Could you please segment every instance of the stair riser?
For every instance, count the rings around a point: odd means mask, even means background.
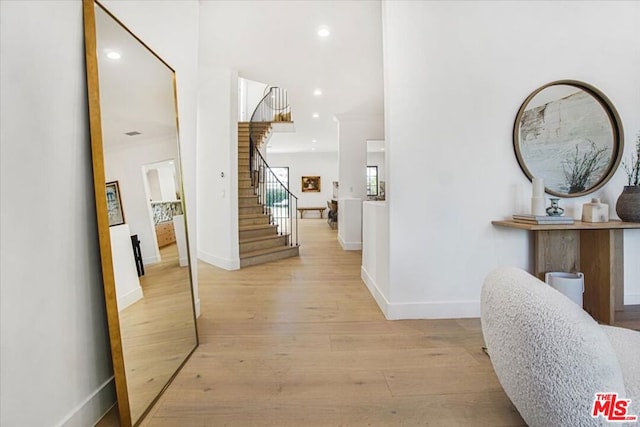
[[[239,196],[249,196],[254,195],[254,191],[253,187],[249,187],[239,187]]]
[[[247,198],[245,197],[239,198],[239,206],[243,207],[248,206],[254,206],[258,205],[257,199],[257,195],[252,197]]]
[[[239,221],[239,226],[262,225],[266,225],[270,223],[270,218],[267,214],[262,217],[252,218],[240,218]]]
[[[254,242],[240,243],[240,254],[242,254],[253,251],[270,248],[277,247],[282,247],[286,245],[286,236],[280,236],[279,238],[259,241]]]
[[[239,239],[242,240],[258,237],[275,236],[277,233],[277,227],[272,227],[268,228],[255,230],[247,230],[239,232]]]
[[[254,257],[242,259],[240,261],[240,267],[242,268],[266,263],[287,258],[299,256],[299,247],[293,247],[286,250],[280,252],[263,255],[261,255]]]
[[[259,214],[263,213],[263,207],[259,205],[258,206],[244,207],[240,206],[239,209],[239,213],[240,215]]]

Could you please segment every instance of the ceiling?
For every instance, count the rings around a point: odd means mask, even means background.
[[[379,1],[356,0],[253,1],[200,1],[200,32],[199,61],[204,64],[238,71],[240,77],[284,88],[288,91],[295,133],[273,133],[268,149],[270,153],[338,151],[337,115],[354,116],[372,115],[383,117],[383,94],[381,5]],[[105,142],[119,146],[138,140],[175,134],[175,116],[171,71],[143,46],[104,14],[98,13],[98,46],[101,64],[101,100],[103,105]],[[102,57],[110,50],[118,50],[123,58],[114,61]],[[322,25],[331,30],[328,37],[321,37],[316,33]],[[132,138],[123,134],[137,130],[143,134]],[[319,88],[323,94],[317,97],[313,91]]]
[[[97,53],[98,57],[101,116],[104,148],[109,150],[125,148],[144,140],[159,140],[163,138],[177,138],[176,117],[173,76],[173,71],[101,8],[96,6]],[[117,60],[109,58],[108,53],[116,53],[120,56]],[[136,135],[126,135],[134,131]]]
[[[200,16],[200,60],[212,65],[237,70],[241,77],[285,88],[288,92],[296,133],[277,133],[270,139],[269,153],[287,152],[338,151],[338,139],[336,115],[356,116],[373,115],[383,117],[382,33],[380,1],[323,0],[319,1],[201,1]],[[331,31],[328,37],[318,37],[317,30],[324,25]],[[322,96],[313,95],[316,88],[322,89]]]

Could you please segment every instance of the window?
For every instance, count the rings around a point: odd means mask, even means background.
[[[271,170],[274,175],[268,174],[270,175],[267,179],[266,192],[267,190],[266,198],[267,204],[271,209],[272,215],[276,218],[288,218],[290,211],[288,194],[280,185],[277,181],[283,184],[285,188],[289,188],[289,167],[272,167]]]
[[[288,189],[289,187],[289,167],[272,167],[271,169],[278,180]]]
[[[367,166],[366,185],[367,192],[367,196],[378,196],[378,166]]]

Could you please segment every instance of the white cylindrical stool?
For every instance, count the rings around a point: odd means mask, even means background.
[[[545,274],[545,282],[552,287],[566,296],[579,306],[583,307],[584,277],[584,274],[580,272],[576,273],[556,272],[549,272]]]

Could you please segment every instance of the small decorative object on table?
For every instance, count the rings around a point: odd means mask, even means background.
[[[551,205],[546,209],[547,215],[552,216],[562,216],[564,213],[564,209],[560,207],[559,206],[558,201],[559,203],[559,198],[550,198]]]
[[[628,222],[640,222],[640,131],[636,137],[636,152],[631,157],[630,164],[623,160],[623,167],[628,177],[628,186],[625,186],[623,191],[616,203],[616,211],[621,220]]]
[[[527,224],[534,225],[561,225],[574,224],[574,218],[567,216],[555,216],[543,215],[539,216],[527,214],[514,214],[512,217],[514,222]]]
[[[544,183],[543,179],[539,178],[533,178],[532,181],[531,214],[533,215],[540,216],[545,215],[544,187]]]
[[[595,223],[600,222],[609,222],[609,205],[607,204],[601,203],[599,198],[593,198],[591,203],[587,203],[583,205],[582,212],[582,221],[585,222]]]

